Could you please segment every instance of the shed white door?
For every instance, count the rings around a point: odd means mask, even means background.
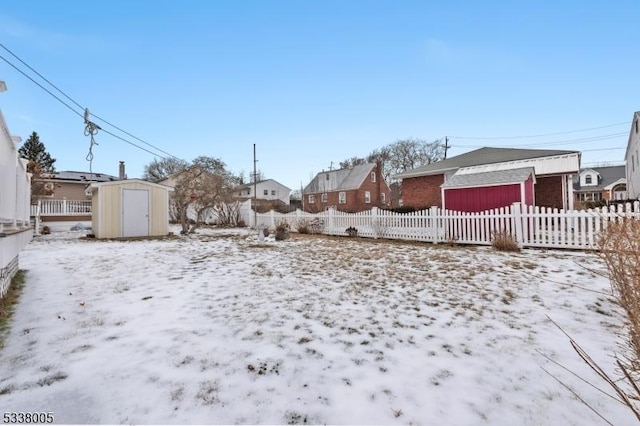
[[[123,237],[128,237],[149,236],[149,190],[133,189],[123,189],[122,196],[122,223]]]

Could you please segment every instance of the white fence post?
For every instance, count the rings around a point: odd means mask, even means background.
[[[373,238],[378,240],[379,236],[380,224],[378,221],[378,208],[376,207],[372,207],[371,212],[371,226],[373,233]]]
[[[333,234],[334,222],[334,208],[330,207],[327,212],[328,214],[327,221],[327,225],[325,229],[325,233]]]
[[[426,221],[427,227],[430,224],[433,241],[431,242],[434,244],[438,244],[439,240],[440,228],[439,220],[440,221],[438,217],[439,207],[433,205],[428,212],[428,220]],[[446,217],[443,217],[444,227],[443,231],[447,229]]]
[[[517,202],[512,204],[511,208],[512,216],[512,233],[513,233],[519,248],[523,248],[524,239],[522,218],[523,220],[522,210],[521,212],[522,207],[521,203]]]

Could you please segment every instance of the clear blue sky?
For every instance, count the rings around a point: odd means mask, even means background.
[[[639,1],[466,1],[126,1],[40,1],[4,0],[0,8],[0,42],[90,111],[168,153],[189,160],[201,154],[221,158],[233,172],[252,172],[253,143],[257,144],[258,168],[267,176],[295,189],[308,182],[314,174],[346,158],[363,155],[403,137],[434,139],[450,136],[450,157],[483,146],[582,150],[583,163],[622,162],[633,112],[640,109]],[[56,161],[57,170],[87,170],[88,138],[83,135],[83,120],[1,60],[0,79],[7,82],[8,91],[0,94],[0,105],[11,133],[24,139],[36,130]],[[96,136],[94,171],[117,175],[119,159],[126,161],[129,177],[138,177],[154,156],[101,132]],[[537,138],[504,138],[584,129],[622,123],[601,129]],[[96,120],[103,127],[153,151],[140,142]],[[29,71],[2,48],[0,55]],[[461,139],[456,136],[493,139]]]

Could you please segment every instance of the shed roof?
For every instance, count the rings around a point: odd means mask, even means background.
[[[471,187],[490,186],[496,185],[517,184],[525,181],[531,176],[535,176],[534,167],[528,167],[524,168],[504,170],[486,172],[463,174],[454,174],[440,187],[445,189]]]
[[[437,174],[441,174],[448,170],[454,170],[459,168],[499,163],[537,158],[550,157],[569,154],[578,154],[580,151],[524,149],[483,147],[479,149],[440,161],[419,167],[393,176],[393,178],[403,178],[414,177]]]
[[[129,183],[133,183],[142,184],[152,187],[164,189],[171,191],[175,190],[172,187],[139,179],[127,179],[125,180],[121,180],[110,182],[100,182],[91,184],[91,190],[93,191],[99,188],[107,186],[118,185],[125,185]]]

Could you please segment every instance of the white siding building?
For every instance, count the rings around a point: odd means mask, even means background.
[[[17,145],[21,138],[11,136],[1,111],[0,112],[0,298],[4,296],[9,287],[11,280],[18,269],[19,252],[26,246],[31,239],[33,234],[30,224],[30,175],[27,171],[27,161],[20,158]],[[0,81],[0,92],[6,88],[4,82]]]
[[[627,189],[629,199],[638,199],[640,196],[640,134],[640,110],[634,113],[632,122],[625,157]]]
[[[278,200],[289,206],[290,204],[290,197],[291,189],[272,179],[263,180],[256,183],[256,198],[260,200],[266,200],[273,201]],[[241,199],[253,199],[254,183],[250,183],[241,186],[234,189],[233,195]]]

